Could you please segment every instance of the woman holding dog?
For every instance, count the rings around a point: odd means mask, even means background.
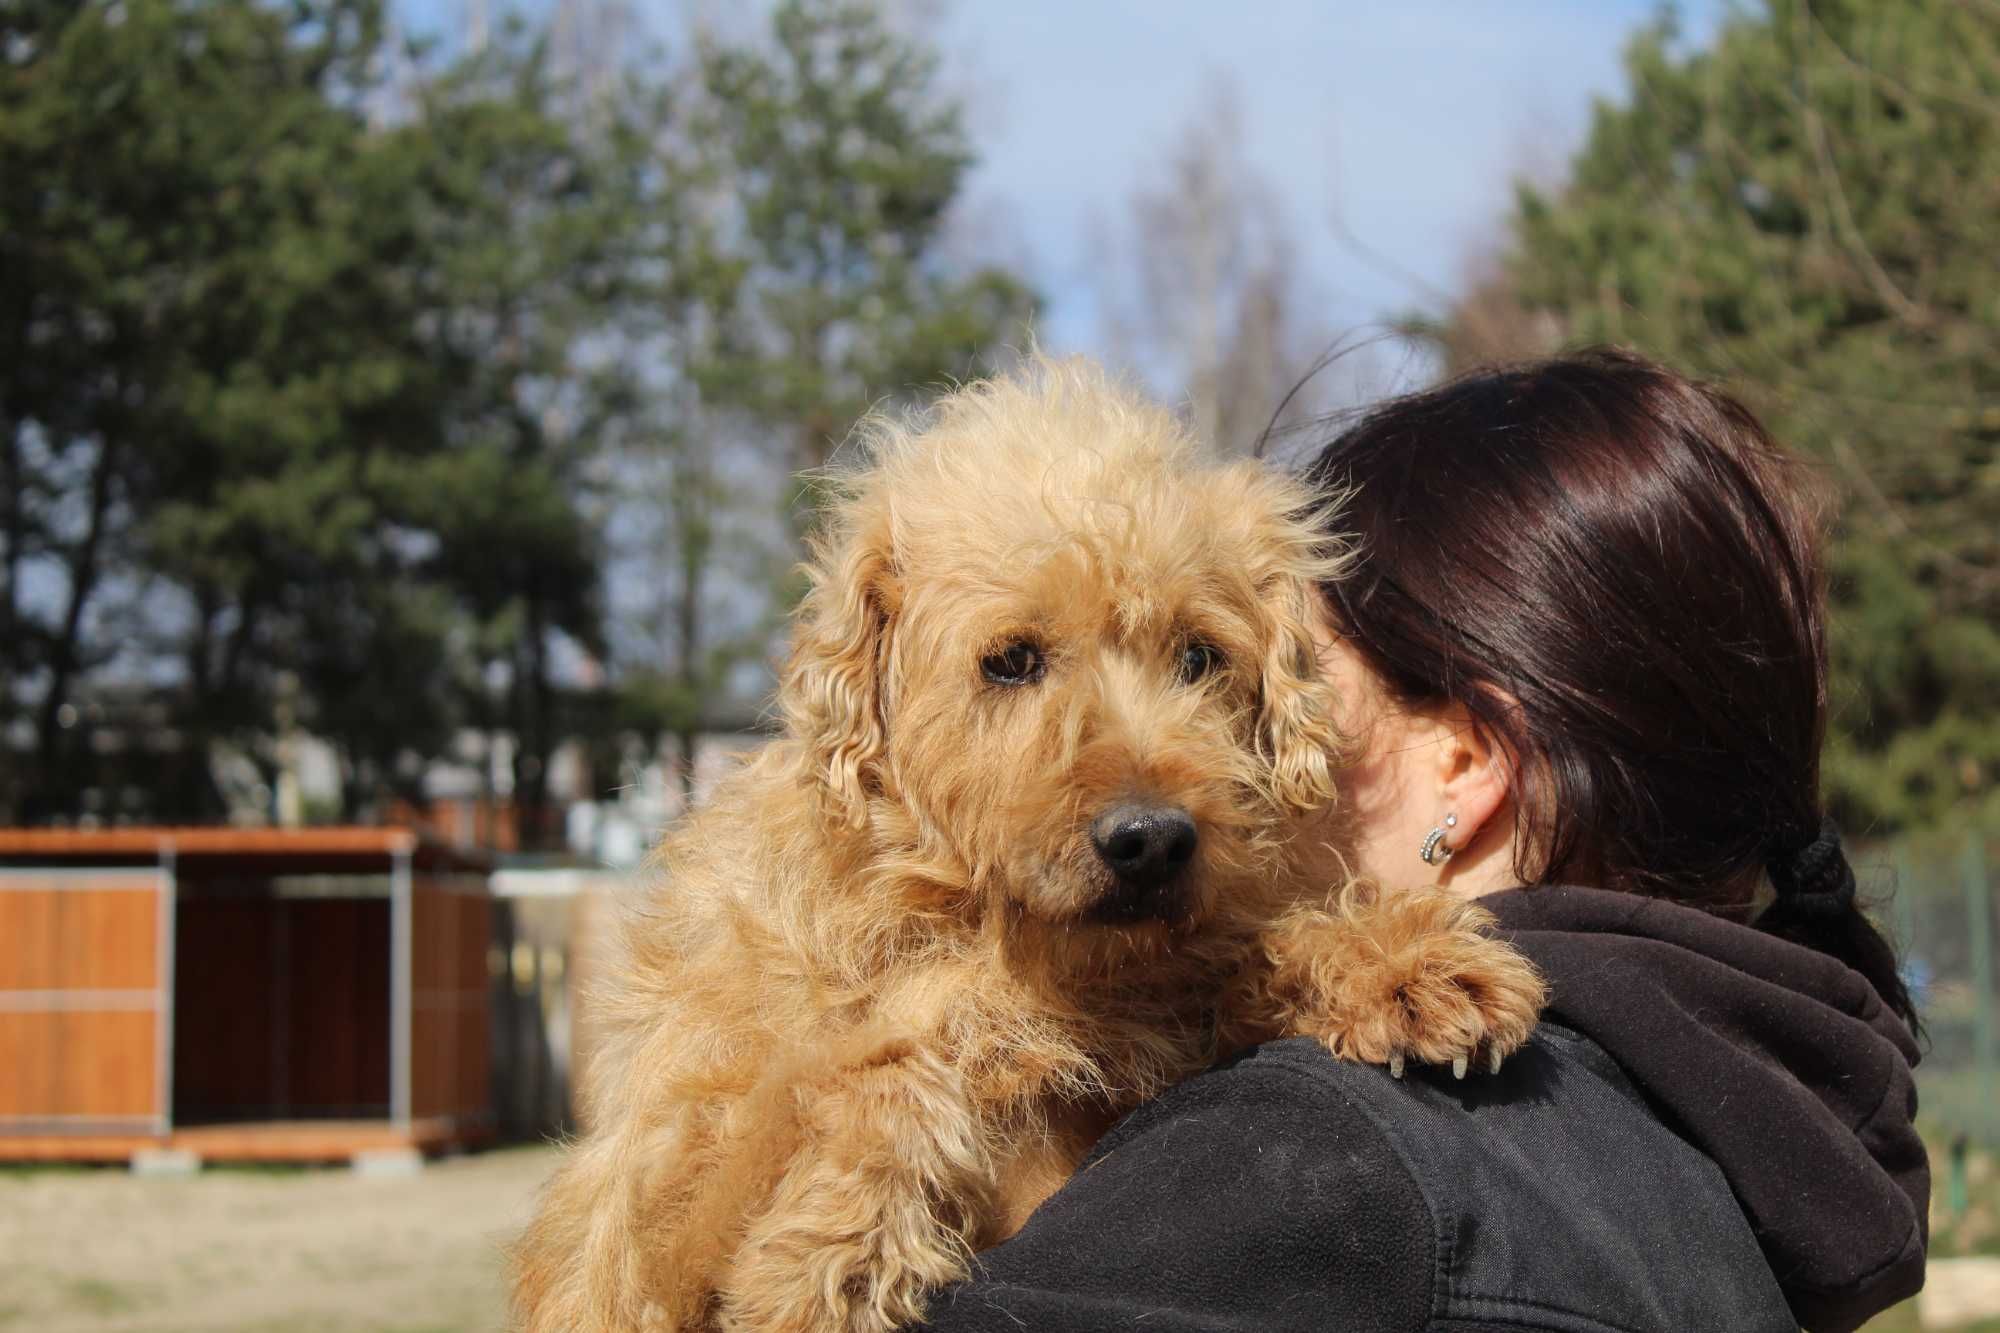
[[[1820,803],[1819,766],[1828,703],[1819,497],[1811,477],[1734,399],[1633,356],[1602,350],[1469,377],[1374,409],[1332,439],[1309,467],[1313,481],[1353,494],[1339,521],[1360,543],[1354,575],[1326,589],[1325,668],[1339,686],[1359,752],[1343,809],[1361,868],[1389,887],[1438,883],[1477,898],[1551,982],[1552,1002],[1536,1038],[1495,1074],[1384,1070],[1335,1062],[1310,1041],[1268,1045],[1180,1086],[1120,1124],[1014,1239],[981,1256],[979,1275],[933,1301],[931,1330],[1364,1330],[1849,1330],[1922,1285],[1930,1179],[1914,1116],[1915,1015],[1889,947],[1860,910],[1852,870]]]

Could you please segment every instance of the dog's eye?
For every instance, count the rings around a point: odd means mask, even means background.
[[[1222,653],[1211,645],[1197,642],[1188,645],[1183,649],[1178,664],[1178,672],[1183,682],[1193,683],[1211,674],[1222,666],[1224,661]]]
[[[1030,684],[1040,679],[1046,669],[1046,658],[1041,649],[1032,643],[1016,641],[984,657],[980,664],[983,677],[995,684],[1013,686]]]

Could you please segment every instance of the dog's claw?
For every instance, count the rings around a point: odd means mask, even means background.
[[[1497,1075],[1501,1069],[1504,1057],[1503,1051],[1497,1046],[1489,1049],[1487,1064],[1487,1070],[1489,1074]]]
[[[1468,1057],[1464,1054],[1460,1054],[1453,1060],[1453,1073],[1455,1078],[1461,1080],[1465,1077],[1469,1066]]]
[[[1389,1055],[1388,1066],[1389,1072],[1392,1078],[1401,1079],[1404,1074],[1405,1056],[1400,1052]]]

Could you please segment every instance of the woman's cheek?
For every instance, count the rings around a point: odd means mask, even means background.
[[[1347,771],[1345,784],[1358,869],[1391,889],[1430,882],[1430,877],[1416,873],[1422,870],[1415,853],[1417,835],[1409,833],[1411,825],[1425,816],[1412,808],[1408,756],[1394,746],[1365,745],[1362,758]],[[1371,740],[1380,739],[1380,727]]]

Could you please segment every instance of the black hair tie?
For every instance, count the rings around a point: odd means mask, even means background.
[[[1842,849],[1838,828],[1831,817],[1823,818],[1817,838],[1791,854],[1773,858],[1769,866],[1773,886],[1780,900],[1811,908],[1845,912],[1855,902],[1857,887],[1853,871]]]

